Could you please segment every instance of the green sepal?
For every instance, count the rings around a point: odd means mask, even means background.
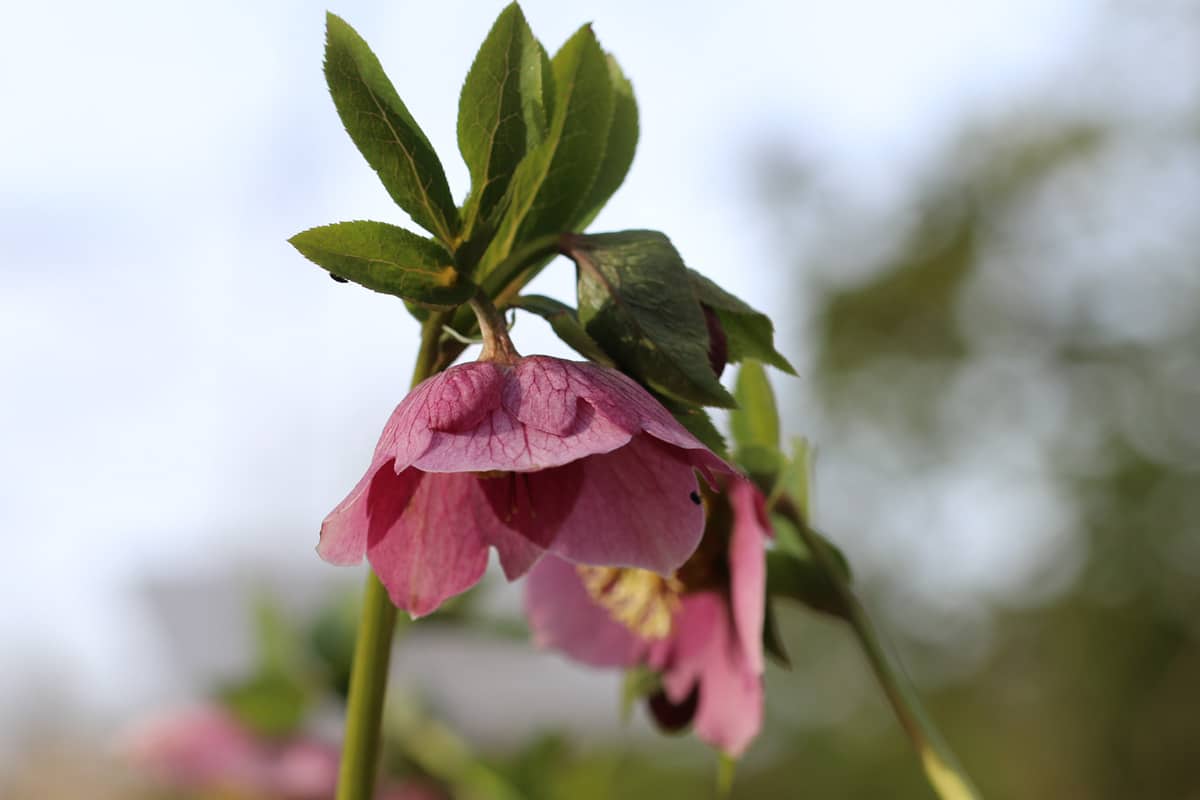
[[[453,256],[437,242],[391,224],[369,221],[351,221],[313,228],[295,235],[288,241],[307,258],[334,275],[352,281],[372,290],[430,306],[451,307],[461,304],[471,297],[475,290],[475,285],[458,271]]]
[[[456,246],[460,225],[459,217],[440,161],[434,149],[406,107],[369,46],[350,25],[334,14],[328,13],[325,58],[325,74],[330,93],[347,132],[380,179],[392,199],[419,225],[432,233],[448,247]]]
[[[770,319],[698,272],[688,269],[690,279],[699,302],[713,309],[717,314],[727,337],[728,349],[728,360],[735,363],[751,358],[767,363],[791,375],[796,374],[794,369],[784,356],[774,348],[774,326]]]
[[[569,235],[562,237],[563,252],[577,263],[579,317],[585,329],[625,371],[660,393],[688,403],[732,408],[736,403],[714,375],[708,355],[708,330],[702,310],[689,286],[686,266],[667,237],[656,231],[636,230],[594,235]]]

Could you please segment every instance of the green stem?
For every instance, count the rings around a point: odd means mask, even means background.
[[[853,630],[900,724],[913,744],[929,782],[942,800],[979,800],[981,796],[924,709],[919,698],[896,658],[889,656],[881,635],[876,629],[863,606],[845,579],[833,556],[807,521],[800,508],[785,495],[778,499],[775,509],[793,523],[815,560],[835,589],[841,602],[842,614]]]
[[[356,641],[345,723],[345,732],[336,800],[370,800],[373,794],[381,746],[381,726],[397,610],[377,576],[372,570],[367,578]],[[413,374],[412,385],[418,384],[438,369],[438,340],[445,315],[433,314],[423,328],[421,344]]]

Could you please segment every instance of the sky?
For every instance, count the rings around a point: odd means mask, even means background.
[[[269,562],[306,576],[333,574],[313,553],[319,522],[363,471],[381,425],[406,389],[418,331],[397,301],[333,282],[285,243],[298,230],[346,218],[405,222],[342,130],[320,74],[325,6],[308,2],[160,4],[119,0],[108,4],[29,2],[6,12],[10,35],[0,53],[0,98],[8,112],[0,131],[0,523],[10,547],[0,565],[0,720],[32,682],[63,681],[81,707],[114,714],[175,692],[155,615],[143,603],[146,582],[242,573],[246,564]],[[767,142],[795,147],[822,164],[826,178],[867,208],[895,203],[932,157],[974,114],[1019,95],[1068,62],[1092,21],[1087,2],[915,0],[902,4],[858,0],[842,3],[526,2],[523,7],[535,32],[552,51],[586,20],[631,77],[641,110],[641,139],[630,177],[591,229],[657,228],[668,233],[688,263],[778,319],[786,353],[792,300],[780,291],[789,261],[772,250],[750,175],[755,150]],[[439,153],[457,198],[467,191],[454,133],[458,87],[501,2],[347,3],[329,7],[365,36]],[[541,322],[523,317],[513,333],[518,349],[566,355]],[[542,292],[572,299],[573,271],[559,260],[536,285]]]

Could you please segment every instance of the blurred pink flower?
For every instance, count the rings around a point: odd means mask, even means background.
[[[336,748],[320,740],[300,735],[274,741],[257,736],[226,711],[218,707],[199,707],[166,714],[143,722],[127,735],[125,749],[130,761],[165,786],[197,792],[214,792],[226,796],[283,800],[328,800],[335,797],[340,756]],[[378,800],[437,800],[443,796],[438,790],[419,782],[402,782],[383,785],[376,793]]]
[[[339,759],[338,750],[322,742],[304,737],[292,737],[277,741],[263,740],[247,729],[228,712],[217,707],[200,707],[170,714],[143,722],[129,737],[127,748],[133,762],[167,785],[198,790],[224,790],[257,796],[293,800],[314,800],[332,797],[336,786]]]
[[[761,640],[765,598],[765,540],[771,535],[762,496],[748,480],[736,477],[727,481],[726,501],[717,500],[701,547],[676,575],[664,576],[641,570],[611,570],[573,565],[552,557],[545,558],[532,570],[526,585],[526,610],[537,645],[558,649],[582,663],[604,667],[646,665],[661,672],[662,692],[650,700],[651,710],[666,727],[681,727],[691,721],[698,737],[732,756],[739,756],[761,729],[763,656]]]
[[[573,563],[637,567],[666,573],[680,566],[696,548],[705,525],[695,473],[728,472],[730,468],[688,432],[643,388],[617,371],[593,364],[534,355],[506,363],[483,361],[455,366],[421,383],[397,407],[385,427],[366,475],[323,522],[318,552],[328,562],[350,565],[366,556],[396,605],[416,617],[430,613],[446,599],[473,586],[486,570],[488,547],[496,547],[505,575],[511,580],[527,572],[547,550]]]

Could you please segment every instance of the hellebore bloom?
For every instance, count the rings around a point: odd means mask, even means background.
[[[725,496],[712,496],[709,522],[700,549],[677,573],[665,576],[638,569],[612,569],[573,565],[552,557],[544,558],[531,572],[526,585],[526,611],[537,645],[558,649],[580,662],[599,667],[647,666],[661,673],[661,691],[650,697],[650,709],[662,727],[674,729],[693,722],[698,737],[732,756],[740,756],[761,728],[763,655],[761,642],[765,597],[765,540],[771,535],[762,495],[748,480],[729,479]]]
[[[130,761],[165,788],[232,797],[261,798],[265,800],[326,800],[336,793],[340,754],[334,745],[300,734],[277,740],[267,740],[250,731],[230,713],[217,707],[202,706],[173,712],[141,722],[125,736],[125,752]],[[414,782],[387,783],[376,795],[379,800],[439,800],[444,796],[430,786]]]
[[[509,580],[524,574],[547,550],[572,563],[648,569],[666,574],[680,566],[696,549],[705,525],[695,470],[700,470],[711,484],[713,473],[731,469],[681,426],[650,394],[622,373],[594,364],[534,356],[457,365],[422,382],[399,404],[386,425],[366,475],[323,522],[318,553],[335,564],[357,564],[365,554],[395,604],[415,617],[431,613],[446,599],[477,584],[486,567],[489,547],[495,547]]]
[[[247,729],[229,713],[213,707],[199,707],[144,722],[129,737],[127,748],[132,760],[164,783],[181,788],[249,792],[255,796],[312,800],[331,796],[336,786],[339,755],[335,748],[315,740],[299,737],[273,742],[261,739]]]

